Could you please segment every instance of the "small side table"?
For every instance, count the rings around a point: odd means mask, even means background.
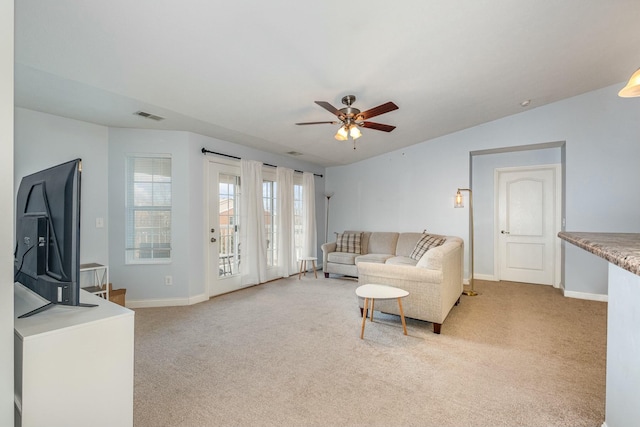
[[[317,272],[315,263],[316,261],[316,257],[300,257],[299,259],[300,263],[299,280],[303,274],[304,275],[306,276],[307,265],[307,261],[311,261],[315,277],[316,279],[317,277]]]
[[[91,272],[93,277],[91,286],[82,287],[87,291],[93,294],[100,296],[109,301],[109,283],[108,266],[96,263],[80,264],[80,272]]]
[[[365,284],[356,289],[356,295],[364,299],[364,307],[362,315],[363,319],[362,324],[361,334],[360,338],[363,339],[364,331],[368,312],[370,309],[370,321],[373,322],[374,303],[375,299],[397,299],[403,328],[404,335],[407,335],[406,324],[401,299],[409,295],[409,292],[401,289],[389,286],[376,284]]]

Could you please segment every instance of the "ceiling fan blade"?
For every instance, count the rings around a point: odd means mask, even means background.
[[[395,110],[399,108],[397,105],[392,102],[388,102],[363,112],[358,115],[358,119],[364,120],[386,113]]]
[[[312,122],[294,123],[297,125],[307,125],[324,124],[337,124],[340,122],[334,121],[321,121],[319,122]]]
[[[329,103],[324,101],[314,101],[316,104],[324,108],[341,119],[344,117],[344,114]]]
[[[365,121],[360,125],[363,127],[381,131],[390,132],[396,128],[396,127],[391,125],[383,124],[372,122]]]

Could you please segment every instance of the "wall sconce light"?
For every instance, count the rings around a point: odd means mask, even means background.
[[[618,95],[621,97],[636,97],[640,96],[640,69],[638,69],[630,78],[627,84],[623,89],[619,91]]]
[[[460,189],[458,189],[455,198],[454,208],[462,208],[464,207],[462,194]]]
[[[467,188],[458,188],[455,197],[454,208],[464,208],[462,191],[467,191],[469,194],[469,235],[470,257],[469,265],[470,273],[469,283],[471,288],[463,290],[463,294],[469,296],[477,296],[478,294],[474,289],[474,242],[473,235],[474,237],[473,214],[473,203],[472,190]]]

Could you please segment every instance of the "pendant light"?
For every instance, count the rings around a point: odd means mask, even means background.
[[[627,84],[623,89],[619,91],[618,95],[625,98],[632,97],[636,97],[640,96],[640,69],[638,69],[630,78]]]

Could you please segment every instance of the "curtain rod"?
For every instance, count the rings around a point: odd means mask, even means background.
[[[203,147],[201,151],[204,155],[208,154],[212,154],[225,157],[241,160],[241,158],[236,156],[220,153],[208,150],[204,148]],[[276,166],[271,164],[263,163],[263,165],[271,167],[278,167]],[[318,177],[323,178],[323,174],[319,174],[313,173],[313,175]],[[299,170],[294,170],[294,172],[300,173],[304,172]]]

